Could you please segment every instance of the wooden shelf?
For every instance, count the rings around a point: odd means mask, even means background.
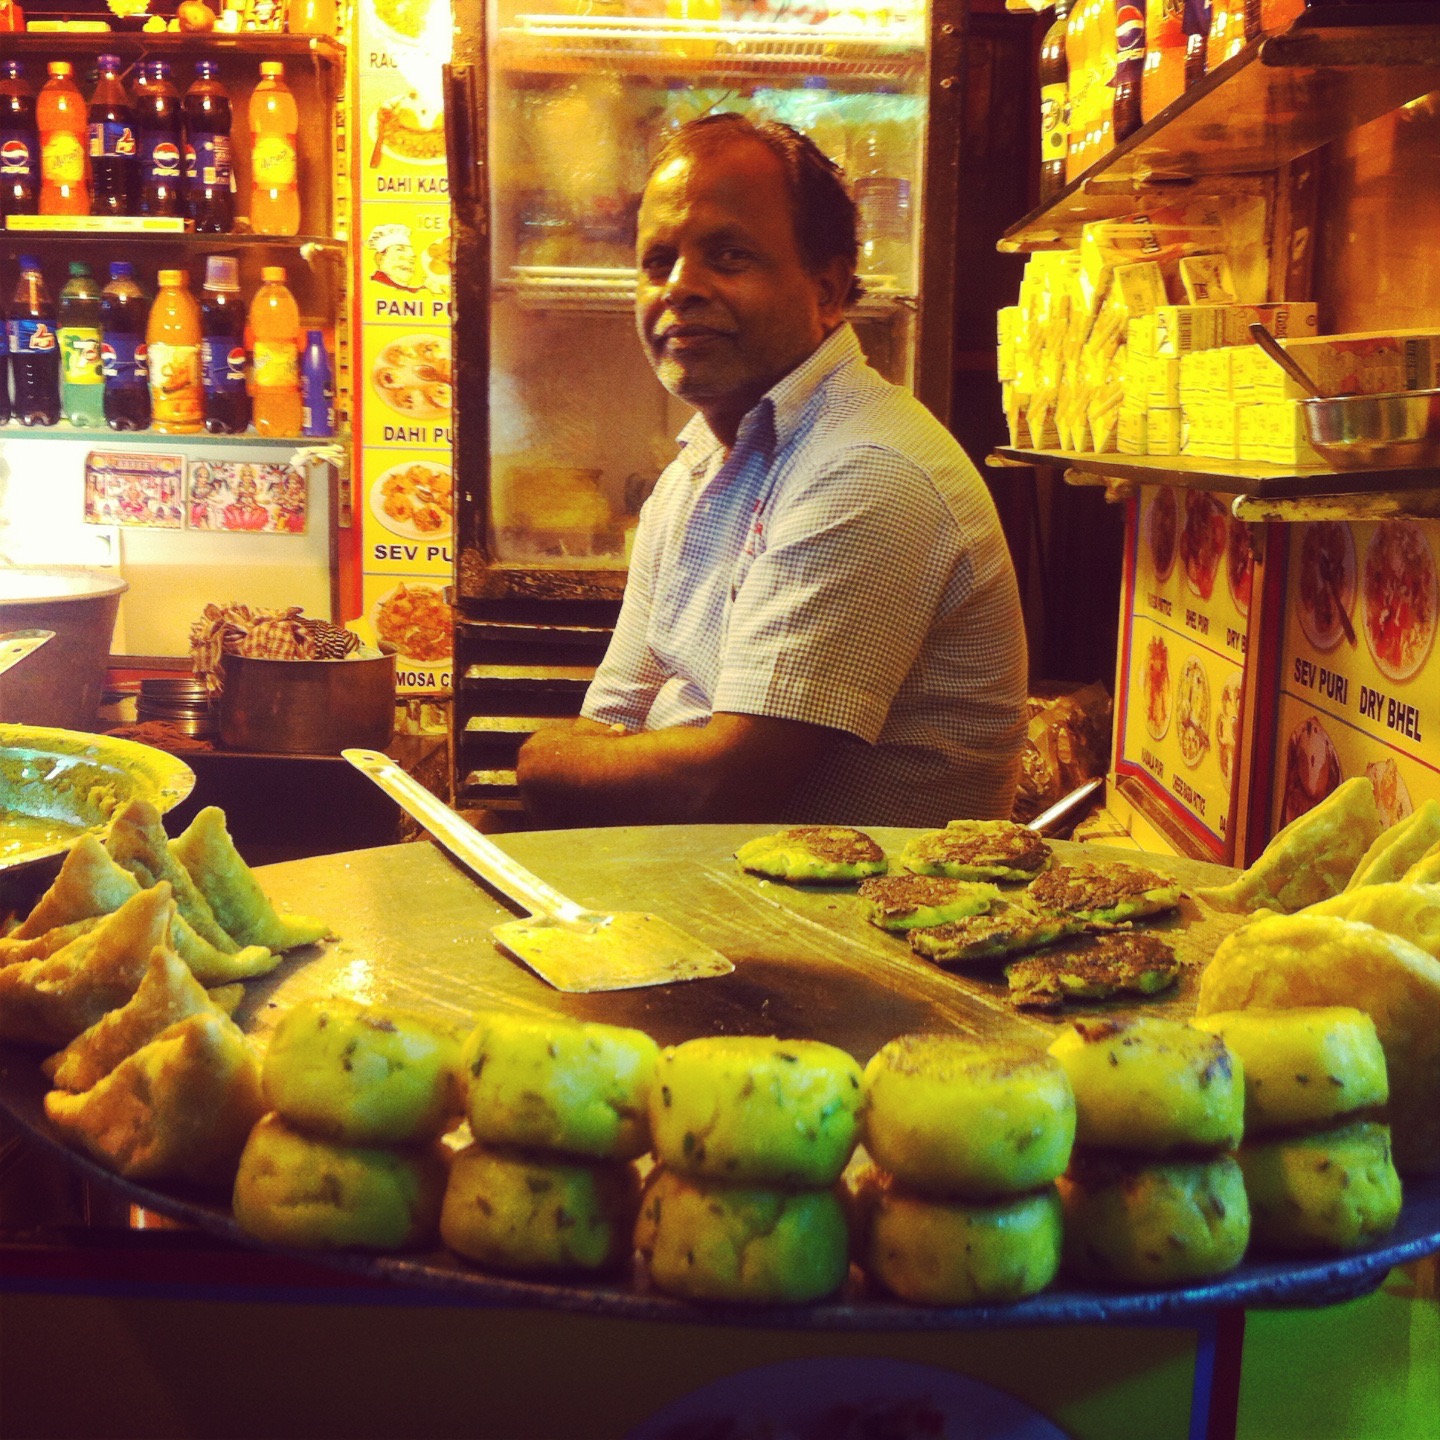
[[[78,427],[62,422],[54,426],[27,427],[13,421],[0,427],[0,446],[9,441],[88,442],[92,448],[106,451],[119,447],[172,451],[179,447],[199,447],[224,450],[273,449],[286,446],[291,450],[331,445],[349,446],[349,434],[339,433],[333,437],[263,436],[254,433],[219,435],[202,432],[187,434],[167,434],[149,430],[126,432],[113,431],[107,427]]]
[[[1139,192],[1186,188],[1208,178],[1268,172],[1440,87],[1440,24],[1316,25],[1302,23],[1283,34],[1259,39],[1216,69],[1053,197],[1007,230],[998,244],[1002,251],[1019,251],[1073,246],[1083,223],[1133,212]],[[1434,15],[1434,6],[1413,7]]]
[[[233,33],[201,32],[147,32],[126,29],[106,32],[32,31],[4,35],[5,54],[19,58],[34,56],[45,61],[77,55],[115,54],[128,62],[175,57],[199,59],[238,54],[277,59],[313,59],[328,66],[343,67],[347,49],[332,37],[250,31]]]
[[[138,246],[147,250],[181,247],[205,251],[216,250],[271,248],[314,254],[331,252],[343,257],[347,243],[328,236],[304,235],[280,237],[238,233],[200,233],[191,231],[129,232],[112,233],[103,231],[53,229],[7,230],[2,232],[20,253],[30,244],[102,245],[110,249]]]

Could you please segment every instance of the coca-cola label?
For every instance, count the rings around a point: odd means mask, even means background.
[[[182,172],[182,156],[180,147],[173,136],[162,133],[142,135],[141,155],[146,177],[152,179],[178,179]]]
[[[36,148],[30,136],[23,132],[0,130],[0,175],[9,180],[27,179],[33,183],[36,178],[37,159]]]
[[[203,132],[193,132],[188,136],[184,151],[185,174],[188,180],[196,181],[208,187],[227,189],[231,187],[231,144],[229,135]]]
[[[1126,3],[1116,6],[1116,40],[1118,64],[1122,66],[1129,62],[1135,64],[1142,63],[1145,46],[1145,20],[1144,11],[1135,5]]]
[[[49,354],[56,350],[57,340],[54,328],[46,320],[18,317],[8,320],[9,348],[13,355],[36,354]]]
[[[202,339],[202,367],[204,387],[207,393],[225,392],[236,393],[243,388],[245,381],[246,352],[237,337],[215,336]]]
[[[137,335],[120,332],[111,332],[104,337],[101,348],[103,376],[107,381],[120,382],[145,382],[148,376],[147,355],[145,342]]]
[[[138,153],[137,141],[132,127],[126,123],[111,121],[96,121],[89,124],[89,151],[92,158],[133,157]]]

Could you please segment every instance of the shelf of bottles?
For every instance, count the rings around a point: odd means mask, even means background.
[[[732,78],[818,75],[877,82],[902,81],[918,76],[925,66],[924,34],[912,25],[843,29],[826,26],[735,25],[693,20],[542,15],[520,15],[497,36],[497,60],[502,69],[542,74],[583,73],[599,68],[622,74],[682,76],[696,74]]]
[[[1136,196],[1148,187],[1179,186],[1213,177],[1270,171],[1440,87],[1440,23],[1369,26],[1322,25],[1301,21],[1284,33],[1257,38],[1187,88],[1177,99],[1063,187],[1059,193],[1008,229],[1000,241],[1001,250],[1016,251],[1072,246],[1083,223],[1122,215],[1135,209]]]
[[[337,70],[343,67],[346,51],[343,44],[330,37],[272,32],[249,31],[238,33],[154,33],[125,30],[105,32],[54,31],[6,33],[3,44],[5,57],[42,60],[116,54],[128,65],[154,59],[192,60],[240,55],[269,59],[306,59]]]

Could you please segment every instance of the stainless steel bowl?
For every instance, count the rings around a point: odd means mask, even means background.
[[[1440,389],[1301,400],[1310,443],[1321,456],[1337,469],[1375,469],[1432,466],[1440,464]]]

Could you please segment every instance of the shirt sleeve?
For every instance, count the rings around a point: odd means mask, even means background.
[[[737,585],[713,709],[797,720],[846,731],[871,744],[879,737],[895,695],[912,667],[944,597],[962,597],[969,582],[967,561],[957,522],[930,478],[913,462],[880,446],[849,450],[776,505],[765,547]]]
[[[623,724],[630,730],[643,730],[651,706],[665,681],[647,641],[653,593],[654,532],[649,502],[641,512],[619,617],[605,655],[587,691],[580,713],[584,717],[608,724]]]

